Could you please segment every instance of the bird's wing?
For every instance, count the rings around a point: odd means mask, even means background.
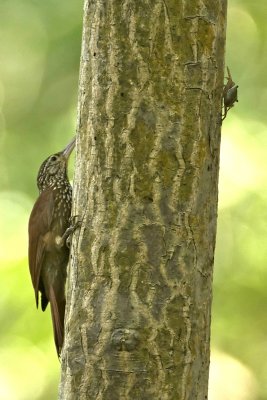
[[[28,229],[29,239],[28,253],[29,261],[29,267],[33,286],[35,291],[36,303],[38,308],[38,294],[40,275],[41,270],[44,259],[46,246],[45,236],[49,233],[53,217],[54,209],[54,195],[53,190],[48,189],[40,194],[33,208],[30,216]]]

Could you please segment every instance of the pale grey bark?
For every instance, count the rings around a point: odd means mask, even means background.
[[[128,0],[85,0],[84,23],[79,96],[77,151],[74,185],[73,215],[79,215],[82,222],[81,230],[75,234],[72,247],[67,298],[66,337],[62,358],[62,376],[59,399],[70,400],[140,400],[203,400],[207,398],[210,330],[211,291],[217,210],[221,100],[223,83],[225,31],[227,0],[144,0],[140,1]]]

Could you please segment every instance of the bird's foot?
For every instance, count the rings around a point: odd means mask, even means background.
[[[65,245],[69,248],[70,248],[72,236],[75,230],[81,226],[81,221],[79,220],[78,219],[75,223],[75,219],[78,217],[76,216],[74,216],[70,218],[70,225],[66,230],[62,236],[57,236],[56,238],[56,242],[57,246],[61,248],[62,247]]]
[[[70,248],[71,244],[72,236],[75,230],[81,227],[81,221],[77,219],[79,217],[77,216],[72,216],[70,219],[70,225],[65,232],[62,238],[64,237],[64,240],[68,248]]]

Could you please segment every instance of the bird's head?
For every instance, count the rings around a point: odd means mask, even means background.
[[[39,170],[37,180],[37,184],[40,192],[51,186],[63,183],[67,178],[67,166],[70,155],[75,145],[76,136],[62,151],[51,155],[43,162]]]

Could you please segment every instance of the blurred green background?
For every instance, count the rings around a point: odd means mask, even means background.
[[[0,273],[1,285],[0,308],[0,400],[41,400],[56,399],[60,367],[54,347],[49,313],[36,312],[27,261],[27,227],[28,217],[37,194],[35,181],[40,162],[52,152],[60,150],[74,134],[75,128],[83,4],[82,0],[70,0],[64,3],[54,0],[39,1],[35,0],[1,0],[0,7],[0,229]],[[210,400],[267,400],[267,267],[267,110],[267,23],[267,0],[229,0],[226,64],[230,66],[233,77],[239,84],[239,103],[230,111],[222,129],[222,140],[218,229],[216,255],[215,259]]]

